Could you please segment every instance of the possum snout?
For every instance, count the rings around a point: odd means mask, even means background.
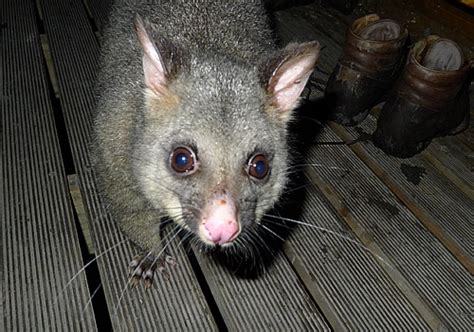
[[[238,235],[241,229],[238,216],[238,210],[231,195],[224,191],[225,192],[216,193],[207,203],[200,218],[199,233],[200,238],[206,243],[214,245],[223,245],[232,242]]]

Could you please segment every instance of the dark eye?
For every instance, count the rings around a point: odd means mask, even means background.
[[[270,166],[268,160],[265,155],[261,154],[257,154],[255,155],[249,159],[247,173],[252,177],[259,180],[263,179],[268,175],[270,168]]]
[[[177,173],[181,175],[188,175],[193,173],[197,169],[196,160],[195,154],[193,150],[187,147],[178,147],[171,153],[170,158],[170,164],[172,169]]]

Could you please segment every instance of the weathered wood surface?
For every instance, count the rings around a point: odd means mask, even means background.
[[[309,173],[311,177],[333,202],[339,213],[367,246],[376,245],[388,259],[387,273],[393,274],[394,280],[400,280],[402,288],[410,287],[405,294],[410,299],[415,300],[414,305],[431,315],[435,312],[435,317],[450,329],[468,328],[470,321],[469,311],[470,299],[464,292],[472,281],[471,275],[460,262],[445,248],[407,207],[401,204],[396,196],[388,188],[381,185],[381,180],[347,147],[329,146],[322,149],[314,149],[309,160],[325,165],[329,163],[337,167],[347,169],[346,173],[335,172],[331,169],[315,168]],[[339,138],[328,130],[322,137],[326,140],[334,140]],[[402,276],[396,275],[397,270]]]
[[[90,0],[39,0],[37,4],[42,20],[35,21],[35,3],[3,2],[0,17],[0,40],[2,44],[2,80],[7,83],[2,91],[2,157],[1,200],[2,224],[1,317],[6,331],[26,329],[93,330],[111,323],[114,330],[338,330],[468,330],[472,327],[469,314],[472,306],[467,290],[472,286],[472,161],[471,132],[461,137],[436,140],[426,152],[404,161],[385,156],[366,141],[351,145],[315,145],[310,147],[306,162],[306,193],[298,220],[306,223],[295,228],[271,267],[258,279],[240,279],[199,251],[186,252],[178,238],[171,241],[170,252],[180,264],[170,270],[170,281],[159,277],[150,291],[127,288],[127,264],[136,249],[121,234],[99,200],[88,154],[88,143],[94,109],[93,84],[98,63],[99,45],[94,27],[103,28],[110,1]],[[315,74],[321,89],[340,54],[348,18],[314,4],[275,12],[277,30],[283,41],[318,39],[324,47],[319,67]],[[92,293],[83,272],[69,282],[84,264],[79,243],[58,142],[60,137],[53,126],[63,118],[70,149],[79,189],[73,192],[76,202],[81,194],[85,209],[76,213],[87,218],[105,298],[104,307],[94,301],[88,302]],[[332,124],[323,128],[314,123],[314,131],[322,130],[316,141],[348,141],[374,129],[373,117],[354,130]],[[46,70],[39,47],[38,31],[43,28],[52,59],[49,73],[57,85],[60,115],[54,119],[51,104],[54,95],[45,80]],[[46,255],[48,264],[37,264]],[[321,95],[321,91],[312,92],[312,97]],[[305,129],[313,130],[308,120]],[[57,304],[52,300],[59,293]]]
[[[81,275],[66,287],[70,279],[83,265],[82,257],[66,180],[50,97],[52,92],[48,86],[46,70],[44,66],[34,4],[30,2],[23,3],[13,0],[7,0],[0,3],[1,88],[0,93],[0,151],[1,155],[0,172],[0,231],[1,235],[0,268],[0,331],[47,330],[95,330],[96,325],[92,307],[86,305],[90,295],[85,275]]]
[[[420,156],[404,159],[391,158],[387,156],[369,142],[362,142],[358,144],[364,149],[363,160],[374,165],[386,180],[387,185],[390,181],[391,190],[396,191],[398,197],[415,213],[420,221],[448,247],[451,251],[466,267],[473,274],[474,268],[473,258],[469,251],[472,244],[469,234],[474,235],[473,229],[466,226],[472,225],[472,187],[470,195],[466,193]],[[376,123],[374,117],[370,116],[360,126],[347,130],[348,134],[345,138],[350,141],[359,138],[361,132],[371,133],[375,130]],[[466,174],[468,179],[474,178]],[[358,157],[363,157],[361,152]]]
[[[429,227],[454,254],[459,256],[464,265],[472,272],[473,268],[472,254],[467,253],[468,239],[464,234],[463,230],[466,226],[466,220],[472,212],[469,206],[473,199],[472,192],[472,183],[466,184],[457,177],[451,180],[453,173],[460,169],[464,174],[463,178],[469,183],[472,178],[472,173],[466,160],[459,161],[454,159],[452,165],[443,164],[449,170],[447,176],[440,174],[441,178],[434,175],[429,181],[437,182],[436,187],[442,187],[447,184],[447,191],[441,195],[448,195],[445,203],[440,202],[445,208],[455,209],[457,216],[451,216],[447,219],[439,214],[443,208],[430,210],[431,206],[437,205],[436,200],[443,200],[436,197],[428,190],[423,191],[423,187],[413,189],[413,184],[406,180],[406,176],[399,179],[405,179],[405,183],[400,183],[396,177],[400,172],[400,165],[403,164],[403,160],[386,156],[368,144],[377,155],[376,160],[369,165],[380,176],[384,176],[386,185],[392,186],[392,190],[399,194],[399,198],[406,204],[417,209],[420,217]],[[345,22],[340,20],[337,16],[328,17],[329,13],[317,13],[305,14],[310,18],[302,19],[303,14],[299,16],[300,8],[278,13],[279,30],[282,34],[284,40],[301,40],[318,39],[324,48],[320,62],[325,72],[331,72],[342,51],[341,45],[344,41]],[[363,131],[362,127],[358,126],[360,133],[352,131],[352,135],[340,126],[332,125],[333,129],[337,127],[341,137],[348,141],[358,138]],[[461,146],[454,136],[436,140],[448,142],[453,145]],[[423,153],[424,156],[429,155],[429,159],[436,164],[441,162],[434,154],[428,154],[430,150]],[[417,156],[411,160],[419,160],[419,163],[426,163],[421,156]],[[374,123],[371,128],[367,128],[365,133],[370,134],[374,129]],[[414,191],[418,191],[422,198],[415,199]],[[356,144],[351,148],[361,150],[361,144]],[[319,73],[321,80],[327,79],[327,75]],[[370,119],[362,124],[366,126]],[[399,172],[394,172],[394,168],[398,168]],[[463,134],[469,135],[469,130]],[[328,28],[321,29],[322,25]]]
[[[438,317],[446,326],[456,329],[469,327],[469,297],[463,293],[472,281],[473,266],[472,245],[473,226],[472,221],[472,170],[457,148],[453,165],[446,165],[452,173],[460,168],[469,184],[445,175],[426,162],[426,156],[436,163],[439,159],[428,151],[411,159],[403,160],[387,156],[367,142],[361,142],[344,149],[339,146],[329,146],[333,151],[326,154],[318,154],[316,147],[313,162],[338,168],[345,167],[350,172],[338,176],[335,171],[316,168],[310,172],[317,175],[311,178],[328,192],[339,212],[354,228],[362,227],[360,238],[368,237],[364,244],[377,243],[419,295],[418,298],[429,299],[425,303],[438,313]],[[339,17],[328,12],[318,12],[295,8],[277,14],[277,25],[284,41],[318,39],[324,48],[320,62],[325,72],[331,72],[342,51],[346,22]],[[334,124],[330,125],[339,135],[321,136],[321,141],[342,141],[350,142],[360,137],[364,133],[370,134],[375,128],[374,117],[370,117],[355,129],[346,129]],[[459,144],[455,137],[436,140],[447,143],[451,146],[461,146],[466,154],[472,150]],[[438,256],[437,263],[420,269],[420,261],[433,262],[433,255]],[[436,291],[446,286],[450,287],[451,295],[446,298],[444,291]],[[327,74],[316,71],[316,76],[323,80],[327,78]],[[344,153],[350,158],[333,165]],[[445,271],[453,272],[452,267],[456,266],[454,274],[447,276]],[[391,221],[381,230],[387,217]],[[349,153],[351,149],[356,152],[356,157]],[[380,237],[378,241],[374,241],[378,232]],[[455,257],[445,251],[447,247]],[[400,199],[409,209],[400,204]],[[433,241],[433,233],[438,239]],[[415,173],[420,170],[419,178]],[[469,131],[462,135],[468,136]]]

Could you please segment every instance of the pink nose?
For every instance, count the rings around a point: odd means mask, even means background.
[[[205,221],[204,227],[207,231],[206,237],[213,242],[221,245],[232,241],[237,235],[239,231],[239,228],[235,218],[231,219],[224,219],[212,218]]]
[[[236,238],[240,231],[235,204],[232,198],[226,193],[224,194],[218,194],[210,200],[208,204],[204,209],[204,213],[201,219],[200,232],[201,237],[206,241],[221,245],[230,242]]]

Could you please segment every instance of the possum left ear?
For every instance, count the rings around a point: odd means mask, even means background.
[[[290,111],[297,107],[300,95],[314,69],[320,53],[320,46],[318,42],[314,41],[312,42],[297,44],[290,44],[277,55],[261,65],[260,70],[261,79],[270,97],[270,108],[272,112],[276,112],[279,117],[284,119],[289,118]]]
[[[182,53],[177,47],[166,38],[153,36],[153,31],[150,23],[144,22],[139,15],[135,15],[134,20],[134,27],[140,44],[143,50],[143,67],[145,83],[150,90],[154,92],[158,96],[162,96],[167,94],[167,89],[171,79],[173,78],[181,65]]]

